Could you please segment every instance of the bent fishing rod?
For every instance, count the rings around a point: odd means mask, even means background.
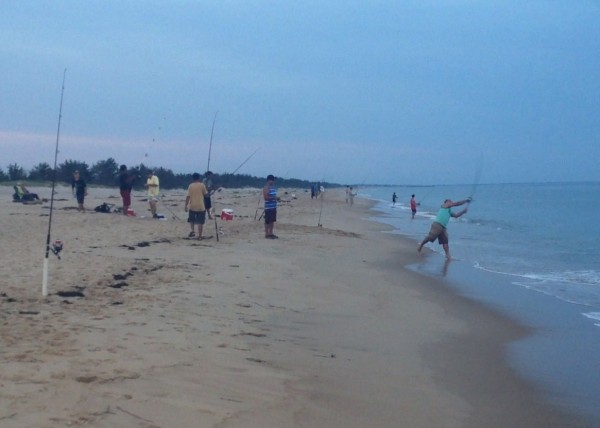
[[[43,264],[42,294],[45,298],[48,294],[48,263],[50,250],[60,259],[59,253],[62,249],[62,241],[55,241],[51,249],[50,245],[51,239],[51,232],[53,211],[55,188],[57,172],[57,162],[61,124],[64,92],[66,77],[66,68],[63,73],[58,121],[55,149],[53,174],[51,192],[50,209],[48,227],[46,242],[45,256]]]

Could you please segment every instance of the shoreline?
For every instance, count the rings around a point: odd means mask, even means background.
[[[426,256],[407,268],[423,275],[437,279],[452,292],[483,305],[502,316],[528,328],[531,333],[507,345],[507,362],[521,378],[528,380],[542,396],[544,400],[590,421],[588,426],[600,426],[600,411],[597,405],[597,397],[600,374],[596,368],[600,355],[600,348],[597,344],[597,327],[581,314],[588,310],[586,306],[557,298],[522,286],[511,275],[477,268],[466,260],[456,259],[448,263],[440,252],[429,249]],[[376,200],[374,211],[379,214],[373,217],[373,221],[381,221],[387,225],[385,213],[380,211],[381,202]],[[407,239],[417,245],[417,241],[413,234],[404,235],[400,229],[394,229],[393,235]]]
[[[442,281],[405,268],[419,259],[410,240],[383,232],[390,227],[367,219],[371,205],[356,198],[354,207],[345,206],[342,192],[328,191],[323,206],[300,190],[282,191],[276,231],[280,240],[264,240],[261,223],[254,220],[258,190],[227,190],[215,195],[214,206],[234,209],[234,220],[217,222],[223,233],[218,244],[215,238],[200,242],[184,240],[189,227],[182,221],[140,218],[147,206],[141,194],[135,194],[134,207],[140,217],[133,218],[113,214],[79,213],[66,208],[75,204],[69,197],[58,202],[54,236],[66,242],[62,261],[51,261],[51,295],[45,300],[38,294],[47,218],[41,206],[24,206],[3,201],[1,221],[7,244],[0,254],[7,263],[2,267],[0,361],[3,365],[0,425],[13,427],[82,425],[98,427],[200,427],[329,426],[333,427],[396,426],[430,427],[585,426],[582,420],[542,401],[539,391],[510,368],[506,356],[506,344],[526,336],[530,330],[504,316],[445,287]],[[169,191],[163,205],[180,215],[183,191]],[[92,189],[89,208],[111,199],[117,191]],[[56,292],[80,290],[84,298],[63,298]],[[210,221],[204,233],[215,235]]]

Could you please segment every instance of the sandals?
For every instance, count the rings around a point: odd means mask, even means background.
[[[188,238],[196,237],[195,236],[195,232],[191,232],[188,234]]]

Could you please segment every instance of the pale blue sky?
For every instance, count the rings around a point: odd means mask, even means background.
[[[599,181],[600,173],[600,7],[599,1],[426,0],[394,1],[182,1],[81,0],[61,1],[1,0],[0,5],[0,58],[2,62],[0,109],[0,146],[3,170],[12,162],[28,168],[40,162],[53,162],[63,69],[67,69],[61,130],[59,163],[71,158],[91,164],[112,156],[118,163],[159,165],[181,173],[206,170],[212,119],[218,110],[211,159],[212,171],[231,172],[256,150],[257,154],[238,172],[350,183],[427,184],[470,183],[482,167],[481,182]]]

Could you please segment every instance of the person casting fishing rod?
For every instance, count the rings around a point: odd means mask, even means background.
[[[447,198],[441,206],[428,234],[422,241],[419,246],[417,251],[421,252],[423,246],[428,242],[433,242],[437,239],[439,244],[443,247],[447,260],[451,260],[450,252],[449,249],[447,227],[449,221],[451,217],[457,218],[463,215],[468,211],[467,207],[456,213],[451,211],[451,208],[467,204],[469,204],[472,200],[471,196],[467,199],[455,202]]]

